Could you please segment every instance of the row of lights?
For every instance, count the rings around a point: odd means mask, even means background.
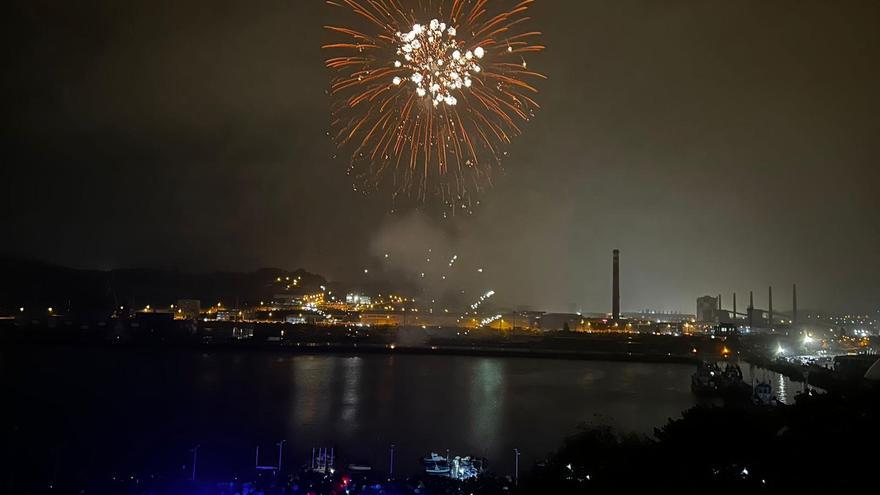
[[[52,308],[51,306],[47,308],[47,312],[50,313],[54,312],[53,311],[53,306]],[[24,313],[25,312],[25,308],[23,307],[19,307],[19,311],[20,313]]]

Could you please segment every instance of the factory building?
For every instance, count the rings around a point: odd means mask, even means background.
[[[720,302],[718,298],[707,295],[697,299],[696,318],[698,322],[705,323],[713,323],[717,321],[718,314],[718,310]]]

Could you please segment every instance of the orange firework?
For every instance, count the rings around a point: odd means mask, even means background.
[[[410,201],[423,204],[435,198],[448,209],[470,209],[477,193],[491,184],[492,169],[498,165],[504,149],[519,132],[521,123],[529,120],[538,105],[533,98],[537,90],[529,81],[545,76],[529,70],[525,57],[545,48],[536,42],[541,33],[525,29],[528,9],[535,0],[522,0],[503,8],[504,0],[326,0],[329,5],[346,9],[353,19],[349,27],[326,26],[335,41],[322,46],[332,54],[325,63],[335,74],[330,91],[334,98],[332,129],[334,139],[345,154],[351,153],[350,174],[354,177],[356,190],[389,190],[397,202]]]

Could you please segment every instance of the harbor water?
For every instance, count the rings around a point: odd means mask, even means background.
[[[199,476],[217,479],[251,475],[255,460],[255,447],[261,446],[260,464],[275,464],[278,440],[285,439],[283,462],[288,469],[309,462],[312,447],[333,447],[339,465],[365,462],[383,471],[388,468],[390,444],[395,444],[396,471],[411,474],[421,471],[421,460],[429,451],[487,457],[491,471],[502,474],[513,472],[514,449],[519,449],[524,470],[557,448],[583,424],[609,424],[619,431],[649,434],[698,402],[689,389],[693,365],[485,357],[394,355],[300,355],[269,352],[26,347],[0,350],[2,381],[11,421],[8,434],[14,448],[27,450],[36,462],[48,462],[56,472],[85,477],[180,472],[189,469],[192,447],[199,445]],[[757,380],[770,380],[782,400],[790,401],[803,385],[758,369]],[[742,365],[746,381],[752,379],[748,365]]]

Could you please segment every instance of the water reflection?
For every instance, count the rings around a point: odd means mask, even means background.
[[[328,414],[330,404],[323,399],[325,389],[331,382],[334,369],[334,361],[316,356],[299,356],[291,359],[294,379],[293,383],[295,392],[292,396],[292,402],[289,409],[294,412],[294,425],[311,425]]]
[[[794,404],[796,395],[804,388],[794,383],[784,375],[762,368],[749,364],[744,370],[744,380],[751,385],[754,385],[761,382],[770,383],[773,387],[773,394],[777,397],[778,401],[784,404]]]
[[[776,394],[777,398],[780,402],[784,404],[788,404],[789,402],[787,398],[787,378],[778,373],[776,383]]]
[[[484,455],[496,466],[510,466],[513,447],[521,450],[525,466],[551,452],[584,421],[614,422],[622,431],[648,433],[696,403],[689,387],[693,367],[688,365],[434,356],[321,356],[236,353],[121,354],[95,351],[88,355],[58,350],[11,354],[0,349],[4,369],[24,369],[32,362],[48,363],[5,385],[28,391],[37,390],[66,410],[89,452],[119,452],[121,443],[153,442],[168,460],[200,442],[204,448],[204,471],[227,472],[251,468],[255,443],[272,444],[282,438],[289,441],[284,457],[293,465],[309,461],[311,447],[334,445],[341,460],[370,462],[379,469],[387,465],[388,444],[396,443],[397,463],[403,473],[419,471],[421,457],[431,450]],[[146,405],[142,397],[160,395],[168,400]],[[126,421],[115,430],[106,427],[124,417]],[[110,455],[95,462],[118,462]],[[104,399],[111,393],[115,399],[109,407]],[[767,375],[778,391],[777,376]],[[175,380],[156,380],[156,376],[174,376]],[[785,382],[786,396],[794,389]]]
[[[340,411],[341,428],[343,433],[350,434],[358,428],[356,422],[358,415],[358,410],[360,395],[361,368],[363,363],[362,357],[350,357],[343,360],[343,382],[342,397]]]
[[[504,389],[505,361],[500,359],[480,359],[476,364],[470,386],[470,400],[471,408],[470,433],[472,442],[485,448],[495,445],[503,420],[502,413],[504,406]]]

